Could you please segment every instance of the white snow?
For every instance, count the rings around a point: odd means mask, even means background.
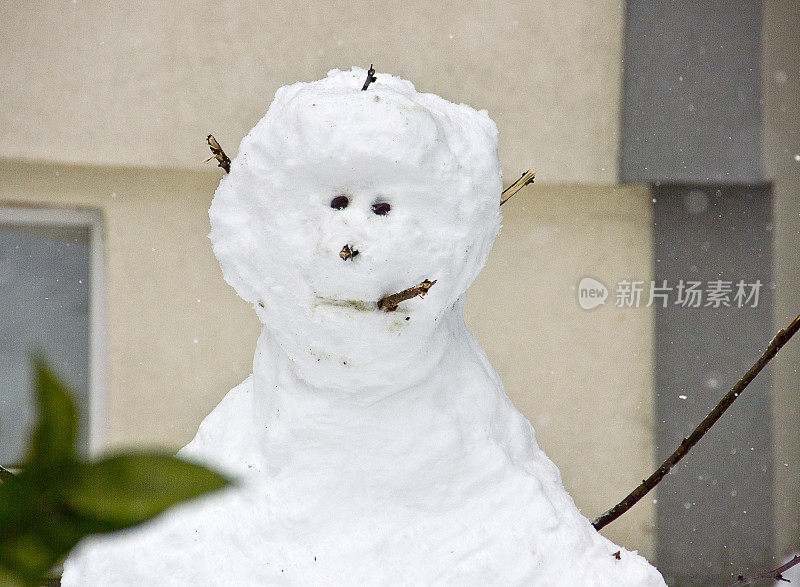
[[[499,379],[462,319],[465,292],[483,266],[500,225],[501,170],[497,154],[497,129],[486,113],[416,91],[411,83],[383,74],[362,93],[366,70],[332,71],[325,80],[281,87],[267,113],[243,141],[230,173],[222,179],[210,209],[212,243],[226,279],[254,307],[264,326],[256,349],[252,376],[230,392],[201,425],[196,437],[180,454],[226,470],[240,481],[236,488],[176,509],[143,527],[118,536],[88,540],[66,561],[62,585],[665,585],[659,573],[637,554],[621,549],[594,531],[562,486],[558,470],[537,446],[531,426],[508,400]],[[376,300],[427,280],[437,280],[426,297],[403,301],[395,313],[377,310]],[[392,207],[387,215],[374,215],[371,205],[386,202]],[[344,244],[359,252],[349,261],[339,256]],[[333,209],[331,199],[345,195],[348,207]]]

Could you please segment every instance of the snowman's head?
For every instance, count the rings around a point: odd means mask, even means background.
[[[448,311],[460,311],[459,301],[484,264],[500,225],[499,196],[503,185],[497,151],[497,129],[486,113],[433,96],[416,92],[412,83],[381,73],[365,92],[360,91],[368,72],[355,67],[351,72],[331,71],[324,80],[281,87],[266,115],[242,141],[238,155],[217,190],[210,211],[212,244],[226,280],[250,303],[307,380],[317,385],[332,379],[347,388],[396,382],[399,365],[430,341]],[[426,297],[403,301],[395,313],[378,310],[377,300],[418,284],[426,279],[436,282]]]

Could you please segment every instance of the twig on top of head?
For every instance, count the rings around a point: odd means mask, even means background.
[[[535,177],[535,172],[528,170],[523,173],[521,177],[502,192],[500,205],[501,206],[522,189],[528,185],[534,183]]]
[[[222,168],[226,173],[230,173],[230,168],[231,160],[225,153],[213,135],[209,134],[207,137],[206,141],[210,148],[213,155],[203,162],[206,163],[213,159],[218,160],[218,166]]]
[[[377,81],[377,79],[375,76],[375,69],[373,68],[373,64],[371,64],[369,69],[367,73],[367,77],[361,91],[366,91],[371,83]]]

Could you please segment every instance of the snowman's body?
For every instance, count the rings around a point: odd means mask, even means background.
[[[500,174],[496,151],[496,129],[485,114],[415,91],[409,83],[383,75],[362,94],[363,70],[332,72],[326,80],[281,89],[266,118],[247,136],[211,207],[212,240],[227,280],[255,307],[265,325],[257,347],[252,376],[225,397],[181,454],[224,470],[239,480],[238,487],[174,510],[161,519],[121,536],[87,541],[65,565],[64,585],[664,585],[659,573],[642,558],[616,546],[593,530],[561,485],[558,470],[537,446],[531,426],[509,401],[499,379],[462,320],[464,292],[485,262],[499,226]],[[426,297],[404,301],[395,313],[378,310],[376,300],[427,279],[437,281]],[[354,257],[339,255],[344,246],[359,253]]]

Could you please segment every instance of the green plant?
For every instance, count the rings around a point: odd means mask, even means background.
[[[157,515],[174,504],[225,487],[229,482],[219,474],[164,453],[152,452],[121,453],[93,462],[82,460],[75,453],[77,414],[67,389],[55,378],[40,359],[35,361],[39,416],[26,458],[18,476],[0,467],[0,585],[39,585],[47,574],[83,538],[89,535],[117,531],[137,525]]]

